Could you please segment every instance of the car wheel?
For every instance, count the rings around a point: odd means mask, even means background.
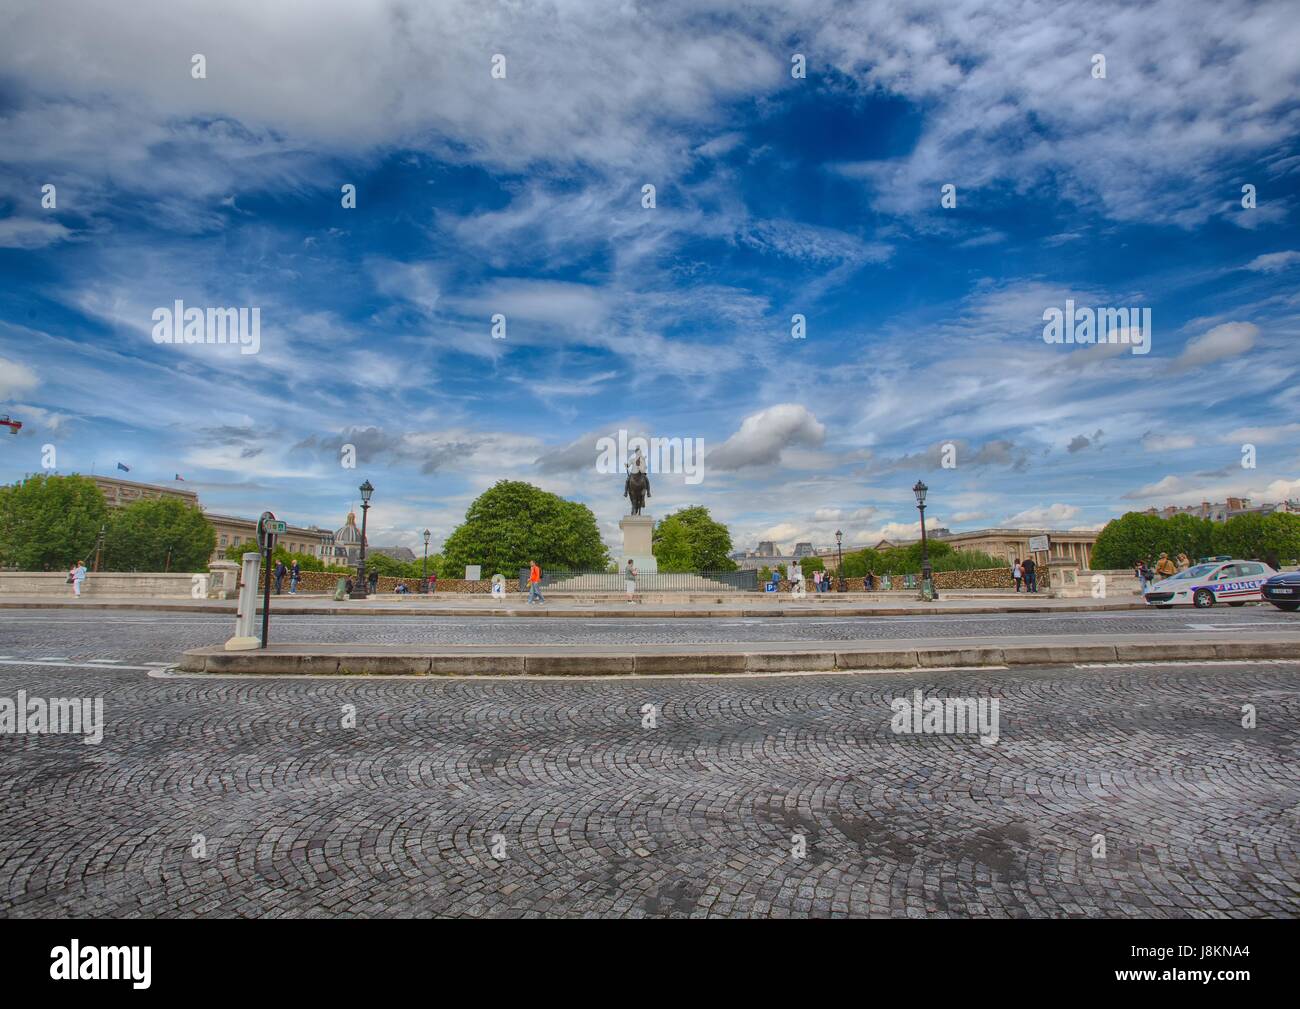
[[[1194,605],[1198,608],[1208,608],[1213,606],[1215,601],[1213,593],[1207,589],[1200,589],[1194,595],[1193,599]]]
[[[1290,612],[1294,612],[1298,609],[1300,609],[1300,602],[1272,602],[1272,605],[1283,611]]]

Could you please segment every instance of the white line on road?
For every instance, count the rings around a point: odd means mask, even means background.
[[[137,670],[148,671],[159,668],[163,668],[172,664],[172,660],[165,662],[159,662],[153,665],[116,665],[109,667],[92,661],[82,662],[73,662],[65,660],[52,661],[45,659],[0,659],[0,665],[29,666],[43,666],[73,668],[103,669],[108,668],[115,670]]]
[[[1076,669],[1091,669],[1149,667],[1158,667],[1217,666],[1296,665],[1300,664],[1300,659],[1291,660],[1281,659],[1249,659],[1223,660],[1211,659],[1209,660],[1173,660],[1089,663],[1077,663],[1072,666]]]

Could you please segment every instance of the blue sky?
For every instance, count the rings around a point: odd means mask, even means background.
[[[737,546],[913,535],[912,482],[930,484],[932,519],[955,530],[990,526],[1093,527],[1130,509],[1243,495],[1263,501],[1300,497],[1300,233],[1300,21],[1288,3],[711,3],[513,5],[490,3],[18,3],[0,13],[0,406],[26,424],[18,437],[0,437],[0,480],[40,470],[42,446],[55,445],[59,472],[113,473],[121,460],[138,480],[167,483],[179,472],[212,511],[338,526],[364,478],[375,484],[372,542],[415,544],[426,525],[440,542],[476,495],[500,478],[524,479],[592,506],[611,546],[625,505],[619,476],[596,472],[596,439],[618,431],[704,440],[704,480],[655,475],[651,514],[702,503],[730,525]],[[1070,298],[1082,306],[1151,308],[1152,351],[1045,344],[1043,313]],[[260,308],[261,349],[155,344],[152,311],[180,299],[190,306]],[[357,446],[357,469],[339,464],[343,444]],[[342,185],[356,185],[356,209],[341,207]],[[792,315],[807,318],[806,339],[791,338]],[[1256,469],[1240,466],[1245,443],[1255,445]],[[56,185],[57,207],[40,206],[45,184]],[[206,57],[206,78],[191,76],[193,54]],[[492,339],[495,314],[506,316],[506,339]],[[806,78],[791,76],[793,54],[805,56]],[[957,207],[940,206],[946,184],[956,186]],[[1256,187],[1256,207],[1242,207],[1242,185]],[[642,207],[643,185],[656,186],[656,207]],[[492,77],[493,55],[505,55],[505,79]]]

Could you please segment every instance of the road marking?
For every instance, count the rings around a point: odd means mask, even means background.
[[[1300,659],[1242,659],[1230,660],[1209,659],[1205,660],[1171,660],[1089,663],[1074,663],[1072,668],[1081,669],[1129,668],[1138,667],[1235,666],[1254,665],[1283,666],[1300,664]]]
[[[73,662],[65,660],[31,659],[0,659],[0,665],[29,666],[39,666],[98,669],[111,668],[115,670],[137,670],[148,671],[172,664],[170,660],[166,662],[160,662],[153,665],[116,665],[109,667],[91,662]]]
[[[1213,624],[1191,623],[1184,624],[1187,628],[1195,630],[1205,630],[1209,631],[1222,630],[1230,630],[1247,626],[1260,626],[1277,627],[1279,623],[1271,622],[1259,622],[1244,621],[1230,624]]]

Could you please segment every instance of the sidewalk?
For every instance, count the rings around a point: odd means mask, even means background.
[[[222,674],[506,676],[590,676],[755,673],[1053,664],[1057,663],[1226,659],[1299,659],[1300,642],[1295,635],[1277,634],[1243,637],[1225,634],[1107,635],[1103,643],[1094,635],[1062,635],[1050,637],[975,637],[928,639],[923,646],[901,642],[856,642],[726,643],[699,645],[637,645],[614,651],[581,646],[428,645],[272,644],[267,650],[227,651],[218,646],[187,650],[178,666],[184,672]]]
[[[962,598],[946,597],[925,604],[910,595],[847,593],[832,601],[824,598],[798,600],[787,596],[765,602],[753,593],[719,603],[676,601],[628,604],[624,598],[583,602],[554,596],[542,605],[529,605],[521,594],[500,601],[487,596],[382,596],[339,602],[328,596],[272,596],[273,615],[455,617],[534,617],[609,618],[676,617],[693,618],[925,616],[939,614],[976,614],[1122,611],[1148,608],[1133,595],[1105,601],[1088,598],[1055,599],[1044,595],[992,594]],[[236,600],[143,599],[136,597],[67,598],[0,596],[0,609],[75,609],[236,614]]]

